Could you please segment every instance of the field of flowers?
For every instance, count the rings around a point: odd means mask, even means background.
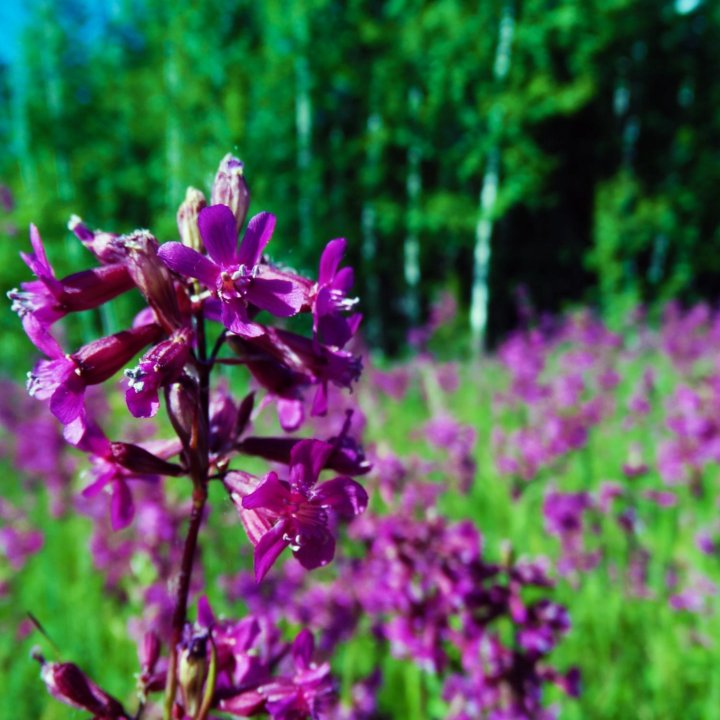
[[[34,368],[30,390],[6,381],[0,395],[5,480],[0,505],[0,704],[19,718],[156,718],[248,717],[297,718],[530,719],[713,718],[720,704],[717,658],[720,537],[717,478],[720,453],[720,316],[704,305],[685,310],[670,304],[657,324],[637,313],[618,334],[588,312],[527,322],[490,356],[474,362],[448,362],[439,351],[453,319],[453,302],[443,297],[425,326],[412,334],[413,358],[393,366],[377,362],[363,349],[339,241],[329,242],[312,283],[259,260],[273,224],[265,214],[251,220],[239,250],[233,247],[248,205],[221,166],[210,207],[180,221],[181,247],[135,235],[123,260],[116,239],[76,225],[76,235],[99,259],[102,275],[55,279],[37,235],[28,263],[38,279],[11,294],[30,338],[50,358]],[[91,309],[136,286],[151,309],[122,337],[90,342],[68,357],[47,330],[59,318],[37,302],[40,284],[71,312]],[[265,320],[265,316],[312,315],[312,340]],[[120,384],[115,374],[153,345]],[[209,255],[198,260],[197,227]],[[199,545],[188,562],[188,537],[194,533]]]

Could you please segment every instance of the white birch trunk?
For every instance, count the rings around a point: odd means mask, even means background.
[[[403,246],[403,261],[404,277],[407,287],[406,303],[408,318],[413,326],[418,324],[420,311],[419,288],[421,277],[420,254],[420,245],[417,224],[420,202],[421,188],[421,175],[420,171],[421,151],[419,141],[415,132],[416,119],[421,100],[420,91],[414,86],[409,92],[408,98],[413,136],[408,147],[407,162],[406,190],[408,206],[406,218],[406,233]]]
[[[165,58],[163,70],[166,94],[168,101],[166,110],[165,145],[167,175],[166,184],[166,203],[168,208],[176,209],[184,196],[184,189],[181,182],[181,170],[182,144],[181,129],[176,107],[179,101],[180,83],[178,66],[177,49],[172,43],[168,43],[165,52]]]
[[[470,316],[470,326],[473,351],[478,354],[484,350],[486,342],[489,300],[489,275],[492,246],[493,217],[499,185],[500,149],[497,143],[489,150],[479,198],[478,218],[476,222]],[[515,26],[514,8],[512,2],[506,2],[499,25],[499,36],[496,51],[493,72],[496,84],[500,85],[508,74],[510,67],[512,42]],[[491,132],[496,135],[502,122],[502,109],[497,105],[491,110],[488,122]]]
[[[311,139],[312,135],[312,102],[310,92],[310,73],[308,60],[306,54],[306,45],[301,37],[299,44],[301,48],[295,62],[295,78],[296,82],[295,105],[295,112],[297,147],[298,195],[299,230],[301,247],[310,247],[313,241],[312,226],[312,213],[311,184],[308,180],[312,159]]]
[[[363,263],[365,270],[365,289],[363,299],[368,311],[363,322],[366,335],[371,343],[377,343],[380,339],[382,332],[382,322],[380,304],[380,289],[376,266],[378,238],[376,225],[377,215],[373,199],[366,197],[362,203],[361,224],[362,241],[361,250]],[[366,167],[368,171],[367,176],[373,180],[377,178],[381,156],[380,132],[382,128],[382,118],[377,112],[371,112],[367,121]]]

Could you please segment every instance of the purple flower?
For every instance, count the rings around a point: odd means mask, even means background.
[[[131,523],[135,513],[135,508],[132,495],[128,486],[128,480],[138,480],[148,482],[157,482],[159,474],[177,476],[184,472],[180,466],[171,464],[137,445],[110,442],[97,425],[91,423],[77,443],[79,449],[91,454],[92,467],[91,474],[94,481],[82,491],[82,495],[87,498],[93,497],[109,486],[112,494],[111,507],[111,523],[113,530],[120,530]]]
[[[29,529],[24,531],[14,527],[7,526],[0,529],[0,548],[4,556],[8,561],[13,569],[17,571],[21,569],[25,563],[28,557],[36,553],[42,548],[44,541],[44,536],[40,531]]]
[[[153,417],[159,409],[158,389],[176,380],[180,375],[189,357],[191,347],[192,331],[188,328],[184,328],[172,334],[168,339],[161,342],[144,355],[137,367],[133,369],[126,369],[125,374],[129,381],[129,386],[126,393],[126,401],[131,414],[136,417]]]
[[[250,304],[280,317],[288,317],[297,313],[305,302],[301,284],[293,282],[286,273],[281,277],[266,265],[260,265],[263,250],[270,240],[275,224],[275,216],[263,212],[251,219],[241,243],[238,248],[236,218],[226,205],[214,205],[201,210],[198,220],[200,233],[209,258],[178,242],[165,243],[159,250],[159,256],[168,267],[183,276],[197,278],[219,299],[221,306],[221,318],[224,325],[233,332],[246,337],[253,337],[263,334],[263,328],[251,320],[248,310]]]
[[[29,254],[21,253],[22,258],[38,279],[27,283],[21,283],[20,289],[15,288],[7,294],[12,301],[12,310],[17,312],[29,337],[40,349],[44,349],[37,335],[68,313],[95,308],[133,287],[133,282],[125,265],[116,263],[79,272],[58,280],[47,258],[43,244],[36,226],[31,224],[30,235],[33,252]],[[30,317],[37,322],[29,322]]]
[[[313,320],[313,329],[315,336],[321,343],[339,348],[343,347],[356,332],[362,317],[359,313],[346,318],[344,314],[354,308],[358,302],[358,298],[350,298],[346,296],[354,281],[354,274],[352,268],[348,267],[337,270],[348,245],[344,239],[335,239],[328,243],[321,257],[317,286],[312,308]]]
[[[34,658],[42,664],[41,676],[52,696],[69,706],[93,713],[97,720],[124,720],[129,718],[120,702],[110,695],[89,679],[79,667],[72,663],[65,663],[47,662],[40,654],[35,654]]]
[[[347,476],[339,476],[315,486],[320,473],[334,449],[329,443],[315,440],[303,440],[293,447],[291,452],[289,480],[281,480],[275,472],[270,472],[259,486],[247,492],[253,485],[241,487],[233,483],[233,478],[226,478],[226,485],[237,504],[237,494],[243,498],[240,504],[241,517],[251,540],[255,546],[255,578],[259,583],[285,548],[290,547],[294,555],[307,570],[328,564],[334,558],[335,540],[330,528],[331,513],[341,518],[350,519],[364,511],[368,500],[365,489]]]
[[[318,385],[310,412],[314,415],[324,415],[327,410],[328,383],[332,382],[336,386],[348,388],[359,378],[362,368],[361,358],[342,350],[335,350],[298,334],[268,326],[261,337],[246,339],[230,335],[228,342],[235,352],[245,359],[245,364],[258,382],[276,397],[289,401],[298,401],[302,398],[301,389],[311,384]]]
[[[236,220],[236,235],[244,223],[250,202],[250,193],[244,177],[243,163],[230,154],[226,154],[220,164],[213,183],[211,198],[211,205],[221,204],[230,208]]]
[[[50,360],[41,360],[28,375],[27,389],[30,395],[41,400],[50,399],[50,410],[65,426],[84,416],[84,393],[87,386],[103,383],[113,375],[145,346],[156,339],[160,328],[156,324],[142,326],[101,338],[82,347],[73,355],[65,355],[57,342],[48,334],[43,349],[49,356]]]
[[[97,259],[103,264],[108,264],[125,261],[126,255],[125,251],[119,243],[117,235],[100,230],[92,231],[78,215],[72,215],[68,223],[68,228]]]
[[[273,720],[302,720],[309,716],[314,720],[329,719],[336,703],[335,685],[331,675],[330,667],[327,662],[319,664],[312,661],[315,647],[313,635],[309,630],[303,630],[298,635],[292,645],[292,656],[296,670],[292,677],[282,677],[258,688],[259,693],[266,698],[266,708]]]

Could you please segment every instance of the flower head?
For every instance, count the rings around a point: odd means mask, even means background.
[[[198,216],[199,229],[208,257],[178,242],[167,243],[160,247],[159,255],[165,264],[180,275],[199,279],[220,302],[221,321],[228,329],[240,335],[252,337],[262,334],[262,327],[252,321],[248,310],[251,305],[280,317],[288,317],[298,313],[306,299],[301,285],[292,281],[286,274],[276,274],[269,266],[261,264],[262,253],[273,233],[275,222],[274,215],[263,212],[251,219],[241,243],[238,247],[236,218],[228,206],[218,204],[203,209]]]
[[[292,447],[288,480],[281,480],[275,471],[268,473],[260,484],[249,476],[241,476],[237,472],[226,479],[226,485],[239,509],[247,532],[255,547],[255,578],[259,583],[284,549],[290,547],[294,555],[307,570],[328,564],[334,558],[335,538],[331,530],[331,516],[350,519],[364,511],[367,504],[367,494],[359,484],[347,476],[338,476],[316,486],[318,477],[334,450],[331,444],[315,440],[303,440]]]

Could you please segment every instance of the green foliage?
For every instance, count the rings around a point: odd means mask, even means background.
[[[0,286],[7,291],[22,275],[15,252],[26,245],[26,225],[35,221],[52,249],[64,247],[67,218],[75,211],[91,224],[120,233],[148,226],[163,240],[175,237],[174,214],[188,184],[207,189],[217,160],[229,150],[244,158],[254,198],[253,210],[270,209],[278,214],[278,250],[299,269],[308,269],[323,243],[344,233],[358,274],[358,292],[374,322],[373,342],[397,349],[406,331],[402,241],[411,229],[419,237],[423,305],[450,279],[460,288],[462,306],[469,304],[472,252],[484,174],[492,153],[499,158],[498,198],[492,210],[491,331],[499,334],[514,322],[513,289],[522,282],[541,309],[556,310],[566,301],[595,300],[618,318],[633,303],[715,296],[720,260],[720,211],[714,199],[720,179],[715,142],[719,132],[720,21],[715,3],[702,2],[689,12],[678,12],[674,0],[537,0],[349,2],[272,0],[264,3],[210,0],[173,7],[157,0],[115,3],[109,11],[92,10],[81,0],[32,0],[23,55],[0,69],[0,142],[9,150],[0,156],[0,183],[11,188],[17,205],[0,220]],[[411,208],[407,188],[411,156],[420,158],[420,193]],[[503,72],[498,71],[497,47],[507,21],[514,27]],[[55,252],[59,273],[70,272],[83,255]],[[14,325],[1,320],[4,337]]]

